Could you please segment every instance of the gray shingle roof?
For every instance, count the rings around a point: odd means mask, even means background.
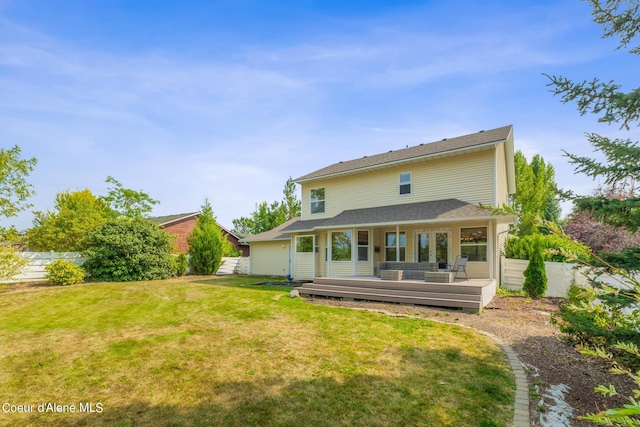
[[[290,240],[292,236],[288,233],[283,233],[282,230],[287,227],[292,225],[300,221],[300,216],[295,218],[291,219],[277,227],[271,230],[255,235],[247,236],[241,239],[242,242],[255,242],[260,241],[283,240]]]
[[[300,177],[293,181],[300,182],[355,171],[359,169],[366,169],[387,164],[422,158],[459,150],[505,141],[509,136],[512,131],[512,125],[484,131],[468,135],[452,138],[430,143],[370,156],[366,156],[361,158],[337,163]]]
[[[485,209],[476,204],[472,204],[455,199],[440,200],[379,207],[357,209],[344,211],[332,218],[316,220],[299,221],[282,229],[282,232],[299,232],[353,226],[372,226],[391,225],[409,223],[427,223],[481,219],[490,219],[492,211]]]

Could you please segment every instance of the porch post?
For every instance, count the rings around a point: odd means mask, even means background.
[[[396,262],[400,262],[400,229],[399,225],[396,225]]]
[[[488,225],[488,240],[487,257],[490,257],[489,262],[489,277],[492,281],[494,279],[495,261],[494,236],[495,236],[496,228],[494,221],[490,220]]]

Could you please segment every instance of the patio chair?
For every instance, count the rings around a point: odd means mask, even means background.
[[[458,272],[464,272],[466,280],[468,280],[466,269],[466,265],[468,260],[468,255],[458,255],[453,265],[448,264],[445,271],[455,272],[454,281],[457,277]]]

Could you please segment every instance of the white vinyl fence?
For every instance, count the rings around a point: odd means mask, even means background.
[[[552,262],[545,262],[545,268],[548,281],[547,290],[544,296],[551,297],[567,297],[567,293],[571,284],[584,285],[588,283],[585,277],[580,270],[575,268],[575,264]],[[529,264],[528,260],[511,259],[502,257],[502,267],[501,284],[504,288],[518,291],[522,290],[524,279],[523,273]]]
[[[77,252],[55,252],[19,252],[20,256],[27,258],[29,261],[21,274],[15,276],[8,282],[11,283],[35,281],[42,281],[46,273],[45,266],[52,263],[58,259],[62,259],[71,261],[78,265],[82,265],[86,259]]]
[[[237,274],[250,274],[250,257],[241,257],[238,262],[236,269],[234,272]]]
[[[551,262],[545,262],[545,269],[548,281],[547,290],[544,296],[551,297],[567,297],[569,288],[572,284],[583,286],[589,285],[586,277],[583,273],[587,271],[587,267],[582,267],[576,268],[576,264]],[[529,261],[527,260],[509,259],[502,256],[501,263],[501,286],[507,289],[518,291],[522,290],[524,279],[523,271],[527,268]],[[608,275],[604,274],[598,278],[598,280],[611,286],[621,288],[625,286],[623,277],[616,275]],[[640,280],[640,275],[635,277]]]

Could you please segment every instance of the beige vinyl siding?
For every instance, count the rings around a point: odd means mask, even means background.
[[[505,143],[496,144],[496,200],[493,206],[500,206],[508,202],[508,190],[506,168]]]
[[[373,275],[373,266],[371,261],[367,262],[357,262],[356,267],[356,275],[361,276],[368,276]]]
[[[251,250],[251,274],[256,275],[263,275],[286,276],[289,274],[289,251],[290,241],[270,241],[268,242],[253,242],[250,244]]]
[[[324,180],[313,181],[302,185],[302,220],[332,217],[346,210],[454,198],[471,203],[493,204],[495,199],[494,178],[495,159],[493,146],[485,150],[472,153],[382,169]],[[310,214],[310,189],[325,187],[325,212],[321,214]],[[412,172],[412,183],[411,194],[399,195],[399,173]]]
[[[330,273],[330,277],[353,276],[353,263],[348,261],[330,261],[329,263]]]
[[[295,271],[293,275],[296,280],[306,280],[313,279],[315,276],[314,266],[316,255],[315,253],[295,253]]]

